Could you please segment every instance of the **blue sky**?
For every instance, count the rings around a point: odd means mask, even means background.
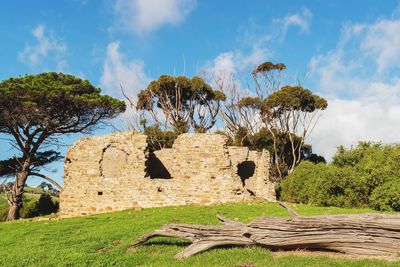
[[[329,103],[308,141],[313,145],[314,151],[330,158],[339,144],[350,146],[360,140],[371,140],[387,142],[399,142],[400,118],[400,10],[398,1],[327,1],[323,0],[305,1],[261,1],[163,0],[98,0],[20,1],[16,0],[2,3],[0,14],[0,80],[20,75],[50,71],[62,71],[87,79],[115,97],[120,97],[119,83],[133,96],[151,80],[162,74],[185,74],[191,76],[203,71],[223,70],[244,78],[256,64],[266,61],[283,62],[288,66],[287,81],[292,83],[300,76],[302,85],[327,98]],[[48,169],[51,176],[62,182],[62,161]],[[0,141],[0,160],[12,154],[6,141]],[[69,145],[79,136],[75,135],[64,140]],[[40,181],[33,179],[29,182],[34,184]],[[112,131],[107,129],[100,132]]]

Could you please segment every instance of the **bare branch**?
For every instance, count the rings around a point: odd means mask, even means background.
[[[35,176],[40,177],[45,180],[46,180],[54,185],[61,191],[63,191],[63,187],[54,180],[47,176],[40,173],[33,172],[29,172],[30,177],[31,176]]]

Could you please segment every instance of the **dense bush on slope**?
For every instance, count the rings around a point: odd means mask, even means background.
[[[305,161],[298,166],[292,175],[288,176],[282,183],[278,185],[278,192],[281,200],[302,203],[307,203],[325,206],[352,207],[357,207],[370,206],[379,210],[400,210],[400,145],[385,145],[368,142],[360,142],[356,148],[346,150],[345,148],[339,147],[330,164],[315,164]]]
[[[46,193],[41,193],[40,197],[26,196],[23,197],[23,205],[21,209],[21,218],[29,218],[46,215],[57,212],[59,208],[59,204],[58,201],[54,200],[50,195]],[[8,211],[8,207],[7,203],[3,203],[5,204],[0,205],[0,221],[5,221]]]

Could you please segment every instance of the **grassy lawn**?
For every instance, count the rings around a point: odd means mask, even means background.
[[[249,263],[259,266],[400,266],[400,261],[394,262],[367,259],[359,260],[353,259],[286,255],[278,257],[266,249],[257,247],[216,249],[203,253],[182,261],[173,260],[173,256],[190,243],[170,238],[161,238],[155,239],[132,251],[126,251],[129,244],[141,235],[158,228],[165,223],[180,223],[217,224],[216,214],[220,214],[230,218],[244,222],[248,222],[256,217],[263,216],[288,216],[287,211],[273,203],[252,202],[247,203],[211,206],[207,207],[195,206],[144,209],[140,211],[127,211],[77,218],[45,221],[25,220],[9,223],[0,223],[0,266],[152,266],[236,266]],[[301,205],[295,205],[294,209],[303,215],[354,213],[374,212],[367,209],[354,209],[324,208]]]

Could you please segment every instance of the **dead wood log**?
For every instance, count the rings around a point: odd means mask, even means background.
[[[346,215],[312,216],[306,217],[298,215],[295,211],[289,208],[289,212],[295,217],[280,217],[258,218],[247,224],[243,224],[218,215],[218,218],[223,225],[204,225],[170,224],[165,225],[161,228],[139,238],[131,247],[140,245],[154,237],[178,237],[193,242],[190,246],[174,257],[178,259],[186,258],[215,247],[236,245],[240,246],[257,245],[263,246],[273,250],[292,250],[301,249],[331,251],[362,256],[397,256],[400,251],[400,215],[370,214]],[[288,208],[285,204],[281,205]]]

